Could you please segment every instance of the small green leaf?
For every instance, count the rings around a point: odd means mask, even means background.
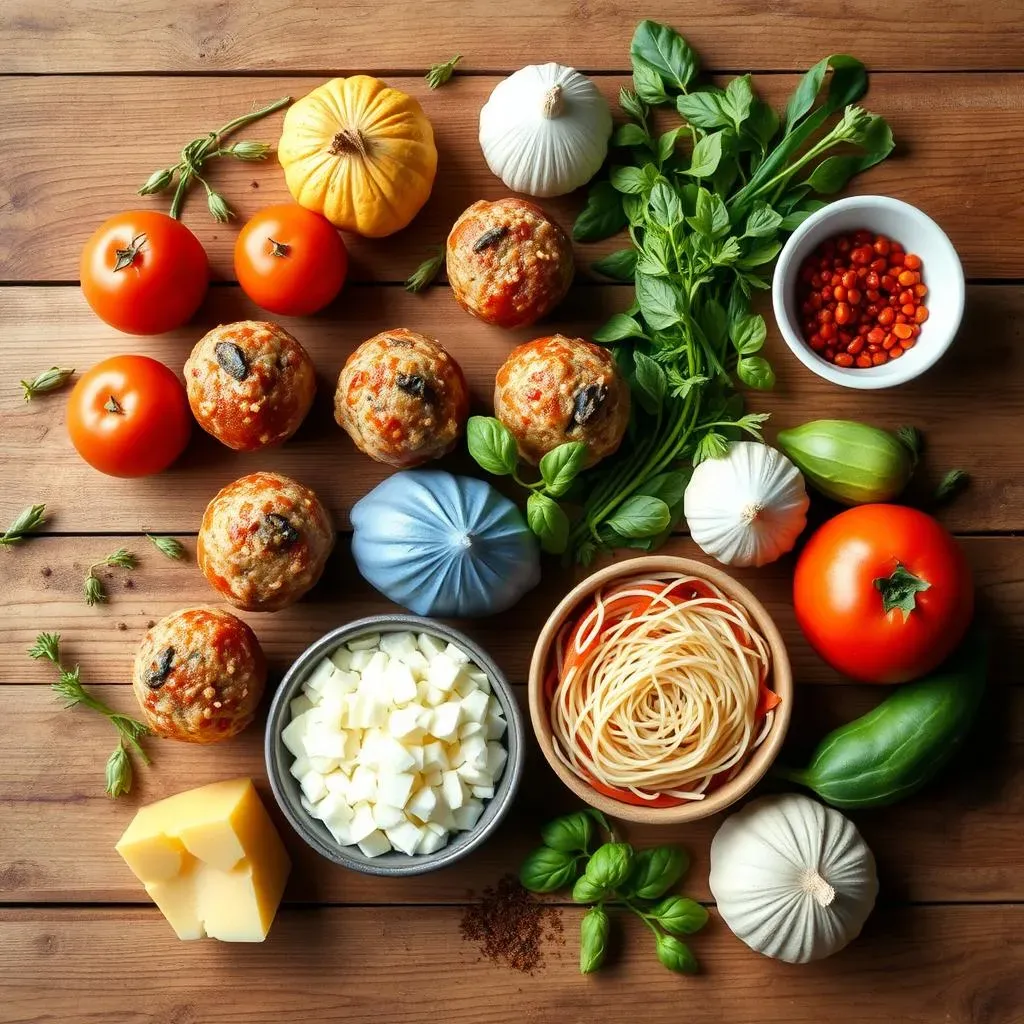
[[[722,157],[722,132],[706,135],[696,143],[691,158],[691,164],[686,173],[693,177],[702,178],[710,177],[717,169]]]
[[[725,103],[730,112],[733,125],[739,131],[742,125],[748,118],[754,97],[750,74],[746,74],[735,78],[728,83],[725,95]]]
[[[649,326],[656,331],[665,330],[680,322],[682,316],[679,306],[679,295],[675,288],[664,278],[651,276],[637,272],[636,278],[636,297],[644,318]]]
[[[645,65],[653,69],[668,86],[682,92],[686,91],[687,87],[696,74],[699,66],[696,55],[683,38],[670,27],[645,19],[636,28],[630,46],[630,55],[634,70]]]
[[[700,967],[689,949],[683,942],[671,935],[659,934],[656,938],[656,952],[660,963],[671,971],[684,974],[696,974]]]
[[[176,539],[172,537],[158,536],[148,534],[144,535],[153,543],[158,550],[168,558],[172,560],[180,560],[184,558],[186,553],[184,546]]]
[[[620,166],[611,168],[610,175],[610,182],[616,191],[625,194],[638,194],[644,192],[648,184],[647,179],[642,169],[634,166]]]
[[[657,141],[657,151],[659,164],[664,164],[674,154],[679,137],[686,129],[682,127],[668,130],[660,135]]]
[[[904,623],[908,620],[910,615],[916,608],[916,594],[929,590],[932,586],[929,582],[911,572],[901,562],[897,562],[895,569],[889,576],[874,579],[873,584],[882,596],[883,611],[887,614],[895,609],[901,611]]]
[[[582,441],[572,441],[563,443],[545,454],[540,460],[539,469],[549,495],[556,498],[564,495],[582,468],[587,458],[587,444]]]
[[[632,866],[633,856],[632,846],[625,843],[606,843],[597,849],[588,862],[584,874],[590,882],[607,890],[613,890],[624,883],[628,877]]]
[[[743,384],[757,390],[769,390],[774,387],[776,376],[771,366],[762,356],[748,356],[742,358],[737,365],[737,375]]]
[[[652,215],[658,224],[665,228],[670,228],[684,220],[683,208],[676,190],[663,180],[659,180],[654,185],[649,196],[648,203]]]
[[[429,88],[433,90],[447,83],[451,78],[457,65],[462,59],[462,55],[457,54],[446,61],[432,65],[424,76]]]
[[[749,314],[733,326],[730,335],[734,348],[741,355],[752,355],[762,348],[767,336],[767,329],[764,317],[758,314]]]
[[[610,928],[609,916],[603,907],[594,907],[583,916],[581,923],[580,966],[580,974],[587,975],[599,969],[604,962]]]
[[[774,260],[782,248],[782,243],[776,240],[767,238],[757,240],[747,246],[745,251],[737,262],[738,267],[749,269],[767,264]]]
[[[469,419],[467,426],[467,443],[470,456],[486,471],[494,475],[509,475],[515,473],[518,462],[516,441],[508,428],[494,417],[474,416]]]
[[[773,108],[768,104],[759,99],[755,98],[751,106],[748,117],[743,126],[744,134],[754,139],[763,154],[767,151],[769,146],[779,127],[779,119]]]
[[[952,469],[945,474],[937,487],[933,497],[933,504],[940,505],[950,500],[965,489],[970,484],[970,477],[968,473],[960,469]]]
[[[624,282],[632,282],[635,276],[638,254],[636,249],[632,248],[616,251],[596,261],[591,265],[593,270],[613,280]]]
[[[830,156],[817,165],[805,181],[814,191],[823,194],[831,194],[842,189],[852,177],[876,164],[887,157],[894,147],[894,140],[890,127],[882,117],[873,115],[866,129],[860,135],[858,142],[866,151],[861,155]]]
[[[665,898],[647,911],[648,915],[662,928],[671,935],[678,936],[694,934],[702,929],[708,921],[708,911],[702,905],[691,899],[676,895]]]
[[[783,220],[782,216],[766,203],[758,200],[753,206],[745,224],[744,237],[751,238],[772,238],[778,231]]]
[[[611,236],[622,230],[627,225],[627,218],[623,208],[622,197],[608,181],[598,181],[590,186],[586,204],[574,224],[572,231],[574,240],[578,242],[595,242]]]
[[[650,140],[650,136],[636,123],[627,123],[618,127],[613,136],[613,145],[622,148],[646,145]]]
[[[709,431],[699,441],[696,448],[693,461],[695,466],[709,458],[721,458],[728,454],[729,448],[729,442],[727,438],[715,431]]]
[[[653,415],[657,413],[661,407],[667,390],[667,380],[665,372],[656,361],[637,349],[634,353],[634,362],[636,382],[641,392],[641,397],[648,400],[643,403],[647,412]]]
[[[620,88],[619,95],[619,104],[622,110],[629,116],[641,124],[645,124],[647,112],[645,104],[639,98],[636,93],[624,88]]]
[[[658,106],[668,103],[670,99],[660,75],[651,67],[645,64],[634,64],[633,71],[633,82],[638,98],[650,106]]]
[[[642,539],[657,535],[669,525],[671,514],[668,505],[660,499],[645,495],[637,494],[628,499],[607,522],[608,526],[623,538]]]
[[[584,811],[578,811],[558,818],[547,824],[540,832],[545,845],[561,852],[574,853],[587,851],[592,843],[594,835],[593,819]]]
[[[710,239],[719,239],[728,235],[731,225],[728,209],[720,196],[710,192],[702,186],[698,192],[694,217],[688,218],[688,223],[696,231]]]
[[[591,904],[602,900],[609,892],[609,888],[593,881],[584,874],[582,877],[578,878],[573,887],[572,898],[574,902],[582,904]]]
[[[730,126],[731,119],[723,104],[725,94],[719,89],[711,87],[679,96],[676,100],[677,111],[689,124],[702,129],[714,129]]]
[[[531,852],[524,862],[519,873],[520,884],[529,891],[536,893],[549,893],[565,888],[573,884],[579,872],[577,859],[573,854],[543,846]]]
[[[639,338],[645,337],[642,327],[632,317],[619,313],[613,315],[607,322],[592,335],[594,341],[606,344],[634,337]]]
[[[676,846],[663,846],[641,850],[636,855],[628,884],[628,893],[640,899],[649,900],[658,899],[679,882],[689,865],[689,858],[685,851]]]
[[[551,497],[534,491],[527,500],[527,519],[530,529],[539,539],[543,550],[550,554],[562,554],[566,550],[570,529],[570,524],[566,513]]]
[[[444,247],[437,247],[433,254],[421,263],[405,282],[405,289],[412,293],[418,293],[428,286],[439,274],[445,263],[445,252]]]

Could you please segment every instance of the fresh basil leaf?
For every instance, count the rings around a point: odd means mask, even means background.
[[[867,152],[861,155],[830,156],[817,165],[804,183],[816,192],[823,194],[830,194],[842,189],[853,176],[885,159],[895,146],[891,130],[884,118],[874,115],[861,143]]]
[[[709,458],[721,458],[728,454],[729,448],[728,439],[716,431],[711,431],[702,436],[696,447],[693,460],[695,466]]]
[[[758,201],[753,206],[747,218],[744,231],[744,237],[751,238],[758,238],[773,237],[777,232],[782,222],[783,217],[764,201]]]
[[[748,117],[743,126],[744,133],[755,141],[763,154],[767,149],[779,127],[779,117],[771,106],[756,97],[751,105]]]
[[[713,263],[717,266],[727,266],[731,265],[737,261],[741,254],[741,245],[739,239],[734,236],[732,236],[720,243],[716,249],[713,256]]]
[[[624,503],[606,524],[622,537],[641,539],[656,535],[666,528],[670,522],[671,514],[668,505],[660,499],[644,495],[635,495]]]
[[[636,274],[640,274],[652,277],[667,277],[671,275],[669,269],[664,263],[659,260],[655,254],[645,252],[640,254],[636,268]]]
[[[579,965],[581,975],[588,975],[601,967],[605,959],[610,929],[610,920],[608,914],[602,906],[595,906],[584,915],[581,922],[580,957]]]
[[[608,891],[613,890],[625,882],[630,873],[633,859],[633,851],[631,845],[624,843],[606,843],[597,849],[588,861],[584,875],[594,886],[598,886]]]
[[[613,280],[624,282],[630,282],[634,279],[638,255],[636,249],[631,248],[614,252],[594,262],[591,266],[593,270]]]
[[[646,202],[642,194],[630,194],[621,196],[622,208],[630,224],[637,225],[643,225],[645,217]]]
[[[706,301],[698,314],[698,322],[707,340],[717,348],[722,348],[728,336],[728,322],[725,310],[716,298],[711,298]]]
[[[708,88],[678,96],[676,100],[677,111],[689,124],[702,129],[713,129],[731,125],[731,118],[725,108],[725,93],[720,89],[709,87]]]
[[[704,233],[714,239],[719,239],[724,237],[729,233],[731,226],[729,213],[725,203],[720,195],[710,193],[706,189],[698,199],[698,210],[699,212],[702,195],[706,200],[710,217],[710,230]]]
[[[630,53],[634,71],[640,66],[649,66],[671,87],[685,93],[689,83],[698,71],[698,58],[682,37],[671,28],[646,19],[638,25],[631,40]]]
[[[757,356],[743,357],[737,364],[737,376],[748,387],[759,390],[769,390],[773,388],[776,379],[774,371],[769,363],[763,357]]]
[[[573,901],[580,904],[591,904],[602,900],[609,892],[609,888],[588,878],[585,874],[578,878],[573,887],[572,894]]]
[[[796,88],[790,97],[785,111],[783,123],[786,134],[790,133],[798,121],[813,107],[828,69],[832,56],[822,59],[810,68],[801,78]]]
[[[794,231],[797,227],[813,213],[827,205],[826,202],[818,200],[806,200],[801,206],[786,215],[781,222],[780,229],[786,232]]]
[[[722,157],[722,136],[720,132],[706,135],[698,141],[693,150],[690,167],[685,173],[693,177],[702,178],[710,177],[716,170]]]
[[[698,962],[689,949],[683,942],[673,936],[659,933],[656,937],[656,952],[659,962],[668,969],[677,973],[688,974],[694,974],[698,972],[699,968]]]
[[[594,826],[591,817],[582,810],[558,818],[544,826],[540,832],[545,846],[555,850],[572,853],[588,851],[594,836]]]
[[[672,510],[682,502],[687,484],[690,478],[690,474],[681,470],[670,470],[649,479],[640,489],[637,493],[660,499]]]
[[[582,242],[595,242],[616,234],[626,226],[627,220],[620,195],[608,181],[600,181],[591,185],[586,204],[574,223],[572,234],[575,241]]]
[[[568,518],[564,510],[552,498],[534,491],[527,500],[527,522],[532,532],[537,536],[544,551],[556,555],[564,553],[567,547],[570,525]]]
[[[531,852],[524,862],[520,870],[519,879],[524,888],[533,893],[550,893],[567,887],[573,884],[579,874],[578,861],[573,854],[543,846]]]
[[[467,421],[467,443],[470,456],[486,471],[494,475],[510,475],[516,471],[518,459],[516,442],[508,428],[494,417],[474,416]]]
[[[585,463],[588,451],[586,443],[582,441],[570,441],[562,444],[547,452],[540,460],[539,469],[549,496],[556,498],[565,494]]]
[[[606,344],[615,342],[630,338],[641,338],[645,337],[643,330],[639,324],[630,316],[623,314],[614,314],[603,326],[595,331],[592,336],[595,342]]]
[[[650,136],[639,125],[632,123],[627,123],[618,127],[613,136],[612,144],[617,147],[624,148],[646,145],[650,141]]]
[[[675,895],[665,898],[646,912],[666,932],[677,937],[696,933],[704,927],[709,917],[708,911],[702,905],[691,899]]]
[[[679,882],[689,865],[689,857],[682,848],[674,846],[661,846],[641,850],[635,856],[632,870],[627,886],[627,892],[637,898],[647,900],[659,899],[671,888]]]
[[[646,123],[647,110],[644,104],[639,98],[635,92],[620,87],[619,96],[619,105],[624,112],[642,125]]]
[[[648,201],[648,205],[652,215],[657,222],[666,228],[670,228],[683,220],[683,208],[676,191],[666,182],[659,180],[652,189]]]
[[[686,129],[679,127],[667,131],[661,134],[657,141],[657,151],[659,164],[664,165],[674,154],[679,136]]]
[[[771,282],[753,271],[738,266],[734,268],[736,274],[737,282],[740,286],[740,290],[749,297],[753,290],[769,290],[771,287]]]
[[[750,74],[746,74],[733,79],[728,83],[725,94],[725,102],[729,109],[732,123],[738,131],[749,116],[754,97]]]
[[[653,277],[638,271],[636,278],[636,296],[643,316],[648,325],[656,331],[665,330],[680,322],[682,315],[680,310],[678,293],[668,281],[661,277]]]
[[[735,324],[730,331],[730,338],[736,351],[741,355],[752,355],[762,348],[767,336],[767,329],[764,317],[758,314],[749,314]]]
[[[640,100],[649,105],[656,106],[668,103],[670,99],[666,91],[664,83],[658,72],[647,64],[633,63],[633,81],[636,93]]]
[[[655,415],[661,408],[667,388],[667,380],[664,370],[655,360],[637,349],[633,354],[634,358],[634,371],[641,404],[648,413]]]
[[[782,243],[773,239],[758,239],[749,246],[737,262],[738,267],[749,269],[767,264],[774,260],[782,248]]]
[[[633,166],[612,167],[609,177],[613,188],[617,191],[624,194],[635,194],[642,193],[648,186],[646,177],[642,169]]]

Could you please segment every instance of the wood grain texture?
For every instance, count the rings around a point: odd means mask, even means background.
[[[45,77],[7,78],[0,96],[0,123],[4,123],[4,145],[0,149],[0,281],[77,280],[81,246],[98,224],[114,212],[139,205],[167,209],[167,198],[138,199],[133,193],[155,169],[169,165],[186,141],[283,95],[301,96],[319,82],[305,78],[150,78],[143,89],[136,78]],[[1017,143],[1024,130],[1024,74],[924,75],[876,75],[866,103],[889,119],[899,144],[895,156],[856,180],[855,190],[888,194],[911,201],[939,221],[959,249],[968,276],[1024,278],[1024,212],[1017,189],[1024,171],[1024,154]],[[420,98],[435,127],[440,157],[439,173],[431,199],[409,229],[385,240],[371,241],[349,237],[353,280],[403,281],[435,245],[443,240],[455,219],[473,200],[506,196],[503,184],[488,171],[477,142],[477,114],[497,79],[463,76],[431,94],[421,79],[392,77],[390,82]],[[209,177],[236,206],[241,221],[266,204],[288,199],[282,175],[274,160],[262,165],[220,159]],[[208,216],[200,189],[186,207],[184,219],[206,245],[216,279],[233,277],[231,255],[237,226],[216,224]],[[764,96],[780,107],[797,79],[777,74],[757,81]],[[542,204],[563,224],[570,225],[583,200],[576,194]],[[243,137],[277,142],[281,113],[248,128]],[[602,77],[598,84],[613,102],[624,78]],[[43,124],[50,139],[60,139],[60,159],[38,139]],[[612,241],[588,248],[586,259],[622,246]]]
[[[149,902],[144,891],[112,848],[140,804],[224,778],[252,776],[274,815],[294,863],[286,901],[348,904],[457,903],[517,869],[531,848],[538,844],[541,824],[578,805],[530,743],[526,774],[509,818],[490,841],[460,864],[424,877],[392,880],[368,877],[330,864],[307,847],[278,812],[265,777],[261,720],[232,741],[206,749],[173,741],[148,741],[154,764],[138,772],[133,794],[113,802],[103,794],[103,764],[114,742],[114,731],[94,714],[65,711],[46,687],[0,687],[0,805],[4,826],[0,833],[0,902]],[[883,901],[1024,901],[1024,885],[1015,848],[1024,811],[1024,792],[1017,783],[1024,768],[1024,689],[1009,690],[996,678],[977,730],[962,754],[924,791],[898,807],[850,813],[877,857]],[[798,686],[791,732],[779,763],[799,764],[825,731],[867,712],[883,696],[876,688],[848,686],[832,687]],[[681,889],[697,899],[712,898],[707,886],[710,840],[726,815],[686,825],[663,827],[625,826],[626,834],[638,847],[676,841],[688,848],[693,862]],[[100,686],[95,692],[117,709],[138,713],[127,687]],[[767,779],[756,792],[770,791],[774,784]]]
[[[683,1006],[691,1024],[757,1021],[767,1024],[819,1024],[824,1019],[855,1021],[859,1024],[1014,1024],[1020,1020],[1024,907],[917,907],[875,911],[858,940],[833,959],[797,968],[757,956],[733,937],[716,917],[691,943],[704,968],[700,976],[681,979],[656,964],[649,936],[640,924],[624,920],[613,967],[586,979],[576,971],[578,909],[563,910],[564,941],[546,943],[544,965],[531,977],[483,961],[460,935],[458,909],[425,908],[288,910],[280,914],[265,944],[254,946],[178,942],[154,910],[9,910],[0,912],[4,1024],[72,1024],[115,1020],[120,1024],[272,1024],[297,1019],[354,1024],[419,1024],[437,1011],[456,1024],[497,1024],[513,1020],[582,1024],[596,1020],[616,1024],[635,1020],[638,1004],[648,1024],[677,1024]],[[114,965],[132,984],[111,984]]]
[[[852,52],[875,67],[905,70],[1024,68],[1019,38],[1019,7],[1011,0],[993,0],[981,5],[962,0],[944,3],[940,17],[928,0],[908,0],[900,7],[900,26],[913,26],[910,36],[894,29],[890,18],[873,17],[838,0],[797,0],[783,4],[725,0],[711,7],[697,0],[653,0],[638,7],[611,0],[562,0],[504,5],[501,10],[509,19],[507,29],[495,27],[496,9],[488,0],[468,0],[455,6],[442,0],[425,0],[401,10],[401,30],[387,30],[388,6],[361,0],[346,4],[342,14],[312,2],[181,0],[171,12],[161,0],[120,0],[100,6],[87,0],[66,0],[56,7],[27,0],[7,0],[0,8],[0,68],[11,72],[168,71],[362,71],[418,70],[460,51],[469,70],[514,70],[523,64],[554,60],[584,69],[628,69],[628,45],[636,23],[644,16],[672,24],[699,51],[705,67],[746,71],[752,68],[803,70],[829,52]]]
[[[25,652],[41,629],[57,629],[63,634],[67,661],[81,663],[85,677],[97,683],[128,683],[135,649],[148,624],[184,606],[222,603],[193,562],[194,540],[183,538],[190,555],[188,562],[170,563],[143,538],[118,536],[107,538],[40,538],[0,554],[6,574],[0,596],[0,684],[43,684],[51,679],[45,665],[27,660]],[[365,616],[399,610],[359,578],[343,536],[320,584],[299,604],[276,613],[237,613],[252,624],[266,650],[272,673],[278,678],[303,649],[332,628]],[[1010,669],[1024,653],[1024,538],[965,538],[961,542],[972,566],[981,607],[994,626],[998,640],[994,664]],[[525,597],[510,615],[454,623],[489,651],[512,682],[525,683],[533,644],[550,611],[586,570],[564,569],[549,562],[541,585]],[[763,602],[785,636],[797,683],[835,684],[840,678],[811,651],[796,625],[791,598],[792,557],[787,557],[767,567],[734,572]],[[107,604],[89,608],[81,596],[87,566],[122,545],[140,555],[141,565],[134,571],[108,570],[103,573],[109,596]],[[676,538],[661,549],[666,553],[705,558],[688,538]],[[1013,683],[1024,683],[1019,674],[1008,672]]]
[[[10,467],[10,485],[0,491],[0,522],[7,523],[25,504],[47,502],[51,517],[46,528],[60,532],[194,532],[206,505],[220,487],[239,476],[259,469],[286,472],[315,489],[342,526],[353,503],[388,475],[389,469],[358,453],[333,419],[332,400],[338,370],[357,344],[383,329],[403,325],[438,338],[462,364],[469,378],[475,411],[490,413],[494,374],[515,343],[556,331],[588,337],[609,315],[630,303],[629,289],[609,285],[575,289],[547,323],[509,333],[480,323],[458,308],[446,287],[415,296],[396,288],[350,287],[327,314],[302,320],[281,319],[309,351],[318,369],[319,393],[313,410],[296,437],[280,448],[259,453],[233,453],[196,428],[188,451],[170,472],[146,480],[117,480],[94,471],[77,456],[64,429],[65,392],[25,403],[16,382],[56,363],[82,371],[116,352],[144,352],[180,371],[193,344],[210,326],[263,315],[236,287],[213,288],[194,323],[157,338],[132,338],[115,333],[92,314],[77,288],[0,288],[3,370],[0,392],[0,467]],[[962,336],[943,362],[923,378],[892,392],[871,393],[828,387],[793,357],[772,325],[766,351],[779,375],[774,392],[749,394],[748,406],[773,413],[766,434],[819,417],[849,417],[891,427],[910,422],[923,430],[929,446],[920,489],[927,492],[944,471],[957,465],[972,473],[972,487],[941,513],[953,530],[988,531],[1024,529],[1024,451],[1018,442],[1020,411],[1024,404],[1024,288],[1017,286],[971,286]],[[473,469],[464,452],[441,463],[457,472]],[[32,475],[21,475],[14,467],[32,465]]]

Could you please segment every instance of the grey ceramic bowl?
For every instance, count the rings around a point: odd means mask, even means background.
[[[274,696],[269,712],[265,741],[266,766],[274,796],[290,824],[306,843],[328,860],[363,873],[393,877],[417,875],[449,866],[482,844],[496,829],[511,805],[523,771],[523,721],[512,689],[492,659],[477,644],[455,629],[426,618],[404,615],[384,615],[364,618],[331,631],[306,649],[289,669]],[[299,783],[288,771],[295,758],[284,745],[280,735],[290,720],[290,701],[300,693],[301,686],[314,667],[341,644],[367,634],[411,631],[428,633],[460,646],[487,675],[494,694],[501,706],[508,726],[503,740],[509,755],[493,798],[487,801],[481,818],[471,831],[453,833],[445,847],[433,854],[407,855],[396,850],[375,858],[366,857],[356,846],[340,847],[323,824],[307,813],[301,804]]]

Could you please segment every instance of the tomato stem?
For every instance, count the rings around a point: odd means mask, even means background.
[[[287,257],[290,251],[291,246],[285,243],[280,242],[269,236],[267,240],[271,243],[271,255],[277,257]]]
[[[931,584],[910,571],[901,562],[897,562],[895,569],[889,576],[874,579],[873,584],[882,596],[883,609],[886,614],[894,610],[901,610],[905,622],[909,617],[910,613],[916,609],[916,595],[929,589]]]

